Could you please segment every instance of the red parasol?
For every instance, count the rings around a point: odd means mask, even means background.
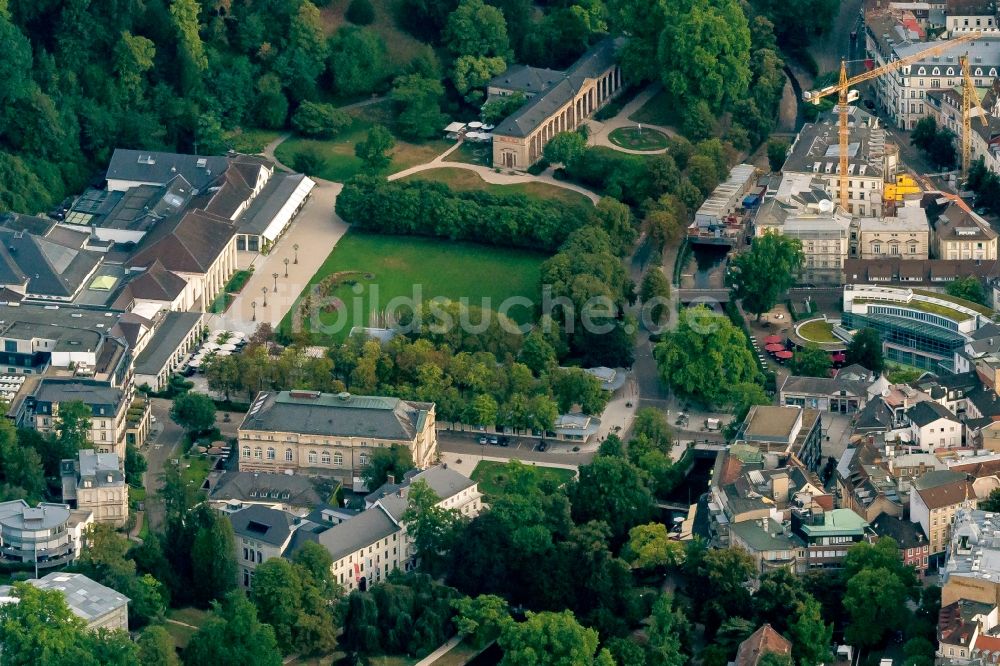
[[[793,358],[793,353],[790,351],[784,350],[786,351],[779,351],[774,355],[779,359],[785,360]]]
[[[772,336],[767,336],[764,340],[765,345],[775,344],[779,344],[783,341],[779,335],[770,335]]]
[[[775,343],[773,344],[767,344],[765,348],[766,352],[772,353],[784,351],[784,346],[780,344]]]

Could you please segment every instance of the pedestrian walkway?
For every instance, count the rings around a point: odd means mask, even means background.
[[[623,107],[617,115],[605,121],[597,121],[591,118],[584,121],[590,130],[588,144],[592,146],[602,146],[611,148],[618,151],[630,154],[649,155],[667,153],[668,148],[647,151],[628,149],[613,143],[608,136],[615,129],[636,127],[639,123],[628,118],[640,109],[661,90],[661,84],[652,84]],[[677,137],[677,132],[672,128],[652,124],[642,123],[642,127],[657,130],[672,138]]]
[[[555,179],[552,175],[552,168],[538,175],[522,174],[499,173],[493,168],[459,162],[449,162],[444,159],[464,142],[460,141],[429,162],[409,168],[393,174],[388,177],[389,181],[397,180],[424,171],[443,168],[451,168],[462,169],[476,172],[486,183],[500,185],[508,185],[537,182],[574,191],[584,195],[596,204],[600,200],[600,196],[588,189],[575,184]]]
[[[291,308],[336,244],[348,229],[348,225],[334,213],[335,200],[343,185],[315,178],[317,184],[308,201],[285,233],[266,255],[260,254],[252,263],[253,275],[224,314],[206,316],[206,326],[211,330],[221,329],[241,331],[249,335],[255,331],[258,325],[265,322],[276,328],[284,316]]]

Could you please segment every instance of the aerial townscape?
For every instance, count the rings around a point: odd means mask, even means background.
[[[0,595],[0,666],[997,666],[1000,657],[1000,4],[991,0],[0,0]]]

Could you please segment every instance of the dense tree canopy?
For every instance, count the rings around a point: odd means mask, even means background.
[[[733,296],[741,301],[745,309],[760,318],[761,314],[773,308],[781,295],[794,284],[797,273],[805,260],[801,242],[797,239],[775,233],[766,233],[754,239],[749,250],[738,254],[730,262],[727,281],[732,290]]]
[[[742,383],[756,381],[760,375],[743,331],[737,328],[725,317],[715,314],[703,307],[687,309],[681,315],[677,328],[669,332],[654,349],[654,354],[662,379],[679,394],[698,399],[711,404],[724,404],[731,401],[731,390]]]

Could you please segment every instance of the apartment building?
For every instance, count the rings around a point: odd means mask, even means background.
[[[929,255],[931,230],[925,210],[919,206],[919,201],[896,209],[896,215],[889,217],[868,217],[857,219],[852,227],[850,257],[865,260],[899,259],[907,261],[928,259]]]
[[[302,523],[301,519],[284,511],[257,504],[249,504],[244,508],[227,514],[233,528],[239,583],[245,590],[251,587],[257,567],[270,559],[282,556],[288,547],[294,532]]]
[[[128,486],[117,454],[108,452],[100,453],[92,449],[80,450],[77,459],[65,459],[61,461],[62,493],[63,501],[78,509],[92,512],[94,521],[108,523],[120,528],[127,522],[129,509],[129,495]]]
[[[239,471],[291,473],[337,477],[351,485],[368,463],[372,450],[397,444],[408,447],[417,467],[430,467],[437,455],[434,404],[408,401],[381,396],[355,396],[348,393],[326,394],[314,391],[259,392],[238,431]]]
[[[859,108],[852,106],[849,114],[848,192],[849,214],[858,217],[880,217],[883,213],[883,194],[885,182],[893,182],[898,166],[898,148],[887,140],[885,130],[881,127],[879,118]],[[839,202],[840,191],[839,156],[839,116],[831,112],[824,115],[816,122],[805,124],[797,136],[782,167],[783,177],[789,175],[810,176],[823,182],[825,190],[834,202]]]
[[[952,522],[957,510],[965,504],[975,507],[977,503],[974,486],[966,474],[947,470],[929,472],[915,480],[909,496],[910,520],[919,524],[928,538],[931,558],[944,552],[951,538]]]
[[[33,394],[33,427],[43,434],[54,433],[58,427],[60,406],[66,403],[83,402],[90,410],[91,428],[88,436],[98,453],[114,453],[120,461],[124,461],[126,445],[126,434],[129,429],[128,413],[131,403],[122,389],[108,386],[102,382],[82,380],[43,379]]]
[[[934,239],[935,251],[938,258],[950,260],[997,260],[997,234],[983,218],[973,212],[964,210],[955,203],[951,203],[941,213],[934,227]]]

